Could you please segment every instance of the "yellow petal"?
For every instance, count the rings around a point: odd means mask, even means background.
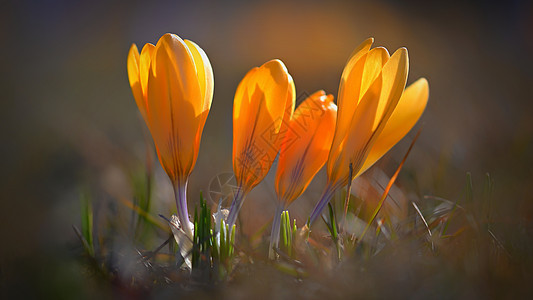
[[[382,123],[387,121],[398,102],[401,96],[406,84],[408,73],[408,54],[406,48],[399,48],[385,64],[383,67],[382,72],[383,83],[379,100],[379,104],[377,113],[377,117],[374,122],[374,131]]]
[[[381,47],[377,47],[369,51],[365,60],[364,68],[362,74],[360,86],[359,98],[361,98],[380,74],[385,63],[389,60],[389,56],[388,52],[385,48]],[[360,99],[357,100],[360,101]]]
[[[395,109],[381,133],[377,138],[364,164],[359,173],[361,174],[369,168],[386,153],[408,133],[414,126],[424,111],[427,104],[429,93],[428,81],[424,78],[420,78],[415,82],[405,89]]]
[[[135,100],[139,110],[146,121],[146,105],[144,100],[140,81],[139,68],[139,52],[137,46],[133,43],[129,51],[127,61],[127,65],[128,77],[129,81],[132,91]]]
[[[144,98],[147,94],[147,89],[149,70],[150,68],[151,58],[153,54],[155,47],[152,43],[146,43],[141,52],[139,66],[139,70],[141,86]]]
[[[367,146],[370,142],[374,133],[373,129],[373,125],[375,118],[382,86],[382,76],[379,76],[371,85],[361,100],[354,114],[347,130],[347,133],[342,142],[336,149],[333,144],[328,161],[328,176],[331,183],[343,185],[347,183],[349,175],[349,167],[351,163],[355,173],[362,165],[366,156]]]
[[[211,65],[209,60],[205,52],[195,43],[189,40],[184,40],[188,47],[192,55],[196,68],[201,91],[203,100],[203,110],[209,110],[211,105],[213,95],[214,85],[213,73]]]
[[[362,77],[367,55],[373,42],[373,38],[369,38],[359,45],[354,51],[350,57],[343,71],[339,87],[338,100],[337,98],[338,109],[338,113],[335,136],[332,148],[338,148],[345,134],[360,99],[361,83]]]
[[[395,52],[383,67],[380,78],[381,78],[380,91],[369,89],[370,94],[363,97],[354,117],[354,122],[350,130],[350,137],[358,137],[352,139],[346,143],[345,149],[350,149],[352,156],[350,160],[353,164],[354,177],[358,176],[375,142],[382,131],[399,100],[404,89],[407,78],[408,66],[408,60],[407,51],[404,47]]]

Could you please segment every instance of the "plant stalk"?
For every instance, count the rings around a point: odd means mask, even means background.
[[[279,248],[280,227],[281,215],[285,208],[283,204],[279,203],[277,206],[274,216],[272,225],[272,229],[270,238],[269,253],[269,259],[274,260],[276,256],[275,253],[274,248]]]
[[[190,221],[188,216],[187,201],[186,193],[188,180],[187,178],[184,183],[180,182],[179,180],[173,185],[176,204],[177,206],[177,215],[183,230],[192,240],[193,234]]]
[[[328,184],[321,198],[317,204],[316,205],[310,217],[309,221],[309,225],[311,226],[321,214],[323,210],[332,198],[336,189],[331,186],[333,185]]]
[[[229,212],[227,220],[227,224],[229,225],[229,228],[232,228],[236,221],[239,212],[243,204],[245,196],[244,190],[239,186],[232,202]]]

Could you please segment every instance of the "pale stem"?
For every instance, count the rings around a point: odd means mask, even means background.
[[[310,217],[309,224],[311,226],[321,214],[323,210],[332,198],[336,189],[334,188],[329,184],[328,184],[321,198],[317,204],[316,205]]]
[[[230,229],[235,224],[238,214],[243,204],[245,196],[243,189],[239,186],[232,202],[229,212],[227,220],[227,224],[228,224]]]
[[[185,233],[192,239],[193,233],[188,215],[187,202],[186,192],[187,188],[188,179],[186,179],[184,183],[179,181],[178,181],[173,185],[175,197],[177,208],[177,215],[180,222],[182,228]]]
[[[269,257],[271,259],[275,259],[275,254],[274,249],[279,247],[280,227],[280,225],[281,215],[285,208],[283,204],[280,202],[277,206],[273,220],[272,226],[271,237],[270,235]]]

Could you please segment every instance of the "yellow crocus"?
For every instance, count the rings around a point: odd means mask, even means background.
[[[187,211],[186,191],[188,178],[196,162],[203,128],[211,105],[213,93],[213,74],[211,65],[205,52],[192,41],[184,40],[174,34],[167,33],[161,37],[155,46],[149,43],[145,44],[140,54],[135,43],[131,46],[128,56],[127,67],[129,80],[134,97],[140,112],[150,131],[155,145],[160,163],[170,178],[174,188],[178,215],[181,225],[186,234],[192,237],[192,230]]]
[[[302,102],[294,112],[293,116],[289,123],[288,129],[281,146],[277,168],[275,188],[278,199],[278,204],[272,226],[269,256],[274,259],[273,247],[278,247],[280,228],[280,217],[282,212],[297,198],[303,193],[313,178],[326,162],[331,148],[337,115],[337,107],[333,102],[333,95],[328,95],[323,91],[317,91]]]
[[[310,224],[316,220],[337,189],[343,186],[364,172],[407,134],[416,123],[426,107],[429,91],[427,79],[421,78],[404,90],[408,73],[408,58],[407,49],[401,47],[391,57],[385,48],[381,47],[370,49],[374,39],[369,38],[360,45],[352,54],[346,65],[341,78],[338,97],[338,113],[335,134],[327,162],[328,182],[322,197],[311,214]]]
[[[276,59],[265,63],[260,67],[255,67],[247,73],[240,83],[235,94],[233,112],[233,167],[238,189],[237,190],[229,212],[227,223],[231,226],[235,225],[236,218],[246,196],[267,174],[280,148],[282,139],[294,110],[295,94],[294,82],[283,63]]]

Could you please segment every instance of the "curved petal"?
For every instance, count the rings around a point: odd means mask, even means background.
[[[200,85],[198,81],[197,72],[192,54],[183,40],[176,35],[167,33],[161,37],[156,46],[154,57],[158,58],[160,62],[153,59],[151,65],[152,73],[156,76],[160,73],[158,69],[160,67],[167,70],[162,70],[161,73],[166,73],[171,75],[170,81],[165,84],[169,88],[169,92],[173,97],[175,103],[188,102],[193,106],[196,115],[200,115],[203,111],[202,94],[200,90]]]
[[[279,200],[283,201],[285,204],[289,204],[297,198],[307,187],[313,178],[326,162],[332,142],[336,119],[337,108],[333,101],[333,95],[325,95],[325,91],[319,91],[313,94],[300,104],[294,113],[294,117],[290,121],[289,129],[285,137],[281,147],[276,176],[276,190]]]
[[[143,48],[140,55],[139,66],[139,70],[141,86],[144,98],[145,96],[146,98],[147,92],[148,76],[149,74],[152,55],[153,55],[155,47],[152,43],[147,43]]]
[[[281,146],[286,134],[288,133],[291,119],[292,119],[295,109],[295,89],[294,82],[289,73],[288,75],[289,85],[287,91],[285,106],[283,116],[281,120],[279,131],[276,136],[272,139],[275,149],[280,149]]]
[[[377,116],[374,122],[374,129],[378,131],[378,126],[383,126],[382,122],[386,123],[391,114],[394,110],[404,90],[407,80],[409,63],[408,62],[408,53],[406,48],[399,48],[384,65],[382,71],[383,84],[379,101]]]
[[[374,81],[361,100],[354,114],[347,130],[347,134],[342,144],[337,148],[332,148],[336,145],[332,146],[328,160],[328,179],[331,184],[338,184],[343,185],[347,183],[350,172],[349,169],[351,163],[355,173],[365,160],[365,153],[367,146],[370,142],[374,133],[372,126],[376,117],[376,113],[379,102],[379,97],[382,87],[382,76],[378,76],[378,78]]]
[[[158,42],[153,53],[149,75],[147,99],[149,115],[149,127],[160,155],[160,161],[172,180],[176,181],[189,175],[195,163],[198,152],[201,132],[199,132],[201,121],[205,116],[201,111],[201,93],[192,56],[185,43],[177,35],[165,34]]]
[[[338,110],[335,134],[332,148],[337,150],[345,137],[347,129],[360,99],[361,82],[367,55],[374,40],[373,38],[369,38],[359,45],[352,53],[342,73],[337,100]]]
[[[362,81],[366,84],[371,83],[359,102],[350,122],[345,125],[345,137],[337,136],[337,130],[328,161],[328,178],[331,185],[343,185],[348,182],[350,164],[353,166],[353,177],[358,175],[366,160],[370,150],[397,104],[404,88],[407,77],[408,61],[407,50],[404,48],[397,50],[389,59],[387,50],[378,47],[367,53],[364,67],[362,71]],[[341,126],[337,120],[337,126]]]
[[[377,47],[369,51],[365,60],[364,68],[362,72],[362,76],[360,85],[359,98],[359,104],[361,99],[370,87],[373,82],[375,81],[382,71],[384,65],[386,64],[390,57],[388,51],[383,47]]]
[[[252,131],[252,126],[248,126],[253,118],[249,112],[249,111],[257,109],[249,107],[255,103],[251,103],[251,93],[249,93],[249,89],[251,89],[252,84],[248,83],[252,80],[253,76],[259,67],[255,67],[246,74],[239,84],[236,91],[233,107],[233,155],[232,155],[234,170],[236,170],[240,159],[239,155],[241,155],[246,143],[247,143]]]
[[[194,62],[196,66],[197,73],[201,91],[203,96],[203,110],[209,110],[212,102],[213,93],[214,89],[214,80],[213,71],[209,60],[205,52],[195,43],[189,40],[184,40],[192,54]]]
[[[283,118],[285,109],[287,105],[287,95],[291,85],[292,77],[289,79],[288,71],[283,63],[279,59],[274,59],[261,66],[255,76],[256,83],[259,89],[262,90],[265,95],[266,101],[266,108],[270,116],[281,117]],[[275,126],[278,132],[281,125],[281,119]],[[273,124],[265,124],[267,127]]]
[[[132,44],[128,53],[127,64],[128,77],[131,89],[135,100],[139,110],[146,121],[146,105],[143,96],[140,79],[139,68],[139,63],[140,57],[138,49],[136,44]]]
[[[286,109],[290,107],[294,101],[294,90],[292,79],[283,63],[278,60],[272,60],[248,72],[237,88],[234,101],[233,130],[234,134],[233,151],[233,163],[234,171],[238,184],[246,190],[250,190],[261,181],[268,172],[279,150],[281,125],[286,114]]]
[[[359,173],[363,173],[369,168],[386,153],[410,131],[418,121],[426,107],[429,95],[429,87],[426,78],[421,78],[406,88],[395,109],[381,133],[377,138],[364,164]]]
[[[381,73],[382,81],[382,85],[378,105],[374,111],[375,115],[372,127],[372,133],[370,137],[366,142],[360,152],[355,154],[352,160],[354,163],[354,177],[359,176],[366,160],[378,137],[379,137],[392,113],[396,107],[405,87],[408,70],[408,54],[405,48],[398,49],[384,65]]]

